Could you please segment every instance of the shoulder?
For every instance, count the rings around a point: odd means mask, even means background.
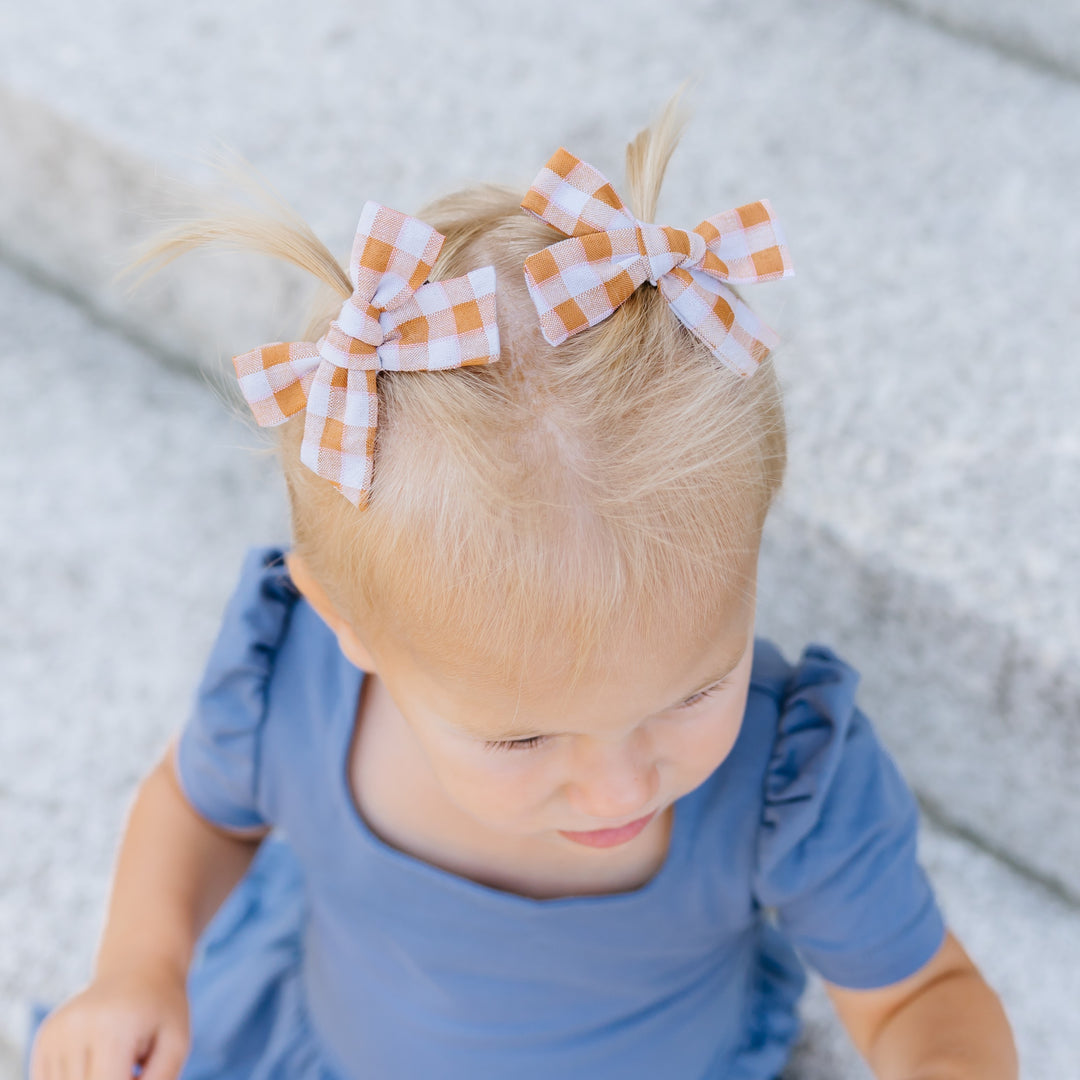
[[[770,695],[776,706],[776,722],[773,743],[765,778],[765,825],[774,824],[777,817],[769,809],[783,806],[790,817],[792,804],[811,804],[828,789],[846,755],[857,747],[870,751],[878,746],[868,720],[858,709],[856,699],[860,678],[858,672],[828,647],[818,644],[808,645],[795,663],[788,664],[776,648],[767,643],[762,656],[762,675],[758,676],[758,653],[756,649],[752,687]]]
[[[289,577],[282,548],[268,547],[251,548],[244,559],[239,578],[226,607],[188,718],[176,745],[176,774],[185,793],[196,810],[213,823],[237,830],[265,825],[264,809],[258,796],[260,742],[268,708],[270,683],[300,595]]]
[[[798,660],[790,662],[773,642],[764,638],[755,638],[750,690],[769,695],[781,706],[785,706],[788,699],[812,687],[832,687],[841,692],[844,700],[853,696],[859,682],[859,672],[826,645],[810,643],[804,648]]]
[[[249,549],[242,562],[240,576],[226,607],[225,623],[235,622],[242,643],[264,648],[277,642],[284,632],[289,617],[301,594],[292,581],[286,563],[284,549],[274,546],[260,546]]]
[[[759,858],[768,866],[781,859],[823,824],[822,818],[833,811],[832,789],[837,782],[850,783],[864,770],[866,757],[876,758],[881,749],[865,716],[856,707],[859,674],[832,650],[818,643],[806,646],[796,661],[789,661],[772,642],[756,639],[748,703],[733,768],[755,787]]]
[[[818,644],[807,645],[796,662],[788,661],[778,647],[767,639],[757,638],[755,642],[744,737],[756,744],[758,757],[767,757],[765,780],[766,794],[778,795],[782,786],[813,765],[819,771],[834,757],[856,717],[856,694],[859,683],[859,673],[828,647]]]
[[[823,819],[844,804],[836,789],[842,789],[849,798],[856,788],[891,764],[868,719],[857,706],[858,672],[828,647],[818,644],[807,645],[798,660],[790,664],[770,642],[757,642],[751,692],[766,696],[773,708],[770,745],[762,779],[761,849],[767,860],[778,859],[824,825]]]
[[[301,597],[289,575],[282,548],[265,546],[249,549],[242,563],[239,579],[226,605],[218,635],[211,650],[197,694],[200,709],[228,713],[237,724],[250,726],[261,720],[266,710],[266,696],[270,679],[275,670],[278,655],[286,639],[295,610]]]
[[[775,705],[775,727],[762,781],[753,888],[759,903],[777,911],[781,928],[822,975],[839,986],[860,987],[885,985],[916,970],[941,942],[943,924],[928,881],[916,859],[918,804],[896,765],[856,700],[859,674],[827,647],[811,644],[785,673],[782,659],[766,650],[757,694],[768,694]]]

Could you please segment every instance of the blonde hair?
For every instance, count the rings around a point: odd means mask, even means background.
[[[533,657],[571,682],[602,670],[606,653],[631,637],[644,648],[704,637],[718,614],[747,583],[738,570],[755,557],[761,525],[783,475],[785,434],[780,392],[769,361],[749,380],[729,372],[679,323],[655,288],[642,287],[608,320],[554,348],[543,342],[522,273],[524,258],[562,236],[519,210],[520,192],[479,185],[438,200],[417,214],[447,237],[433,277],[454,277],[482,265],[495,265],[502,351],[494,364],[431,373],[380,372],[374,479],[367,509],[358,510],[299,460],[303,412],[278,428],[296,549],[339,611],[366,642],[392,635],[441,671],[516,685]],[[306,340],[317,340],[351,289],[345,272],[301,221],[281,211],[274,217],[195,222],[159,240],[153,254],[166,259],[196,244],[223,239],[283,257],[313,272],[327,287],[323,313],[307,328]],[[653,127],[640,133],[627,149],[627,200],[638,217],[651,221],[666,166],[679,138],[682,122],[673,101]]]

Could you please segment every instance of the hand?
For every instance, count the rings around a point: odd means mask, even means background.
[[[35,1039],[30,1066],[30,1080],[131,1080],[134,1066],[141,1066],[140,1080],[177,1080],[189,1047],[189,1017],[185,978],[179,970],[169,967],[156,967],[102,975],[44,1019]]]

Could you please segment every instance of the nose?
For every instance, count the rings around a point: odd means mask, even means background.
[[[579,737],[579,746],[575,747],[574,775],[567,789],[567,800],[579,813],[598,822],[597,828],[604,827],[604,822],[623,823],[649,812],[659,788],[659,775],[645,738],[639,731],[622,740],[605,740],[584,736]]]

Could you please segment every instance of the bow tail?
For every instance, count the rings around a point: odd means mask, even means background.
[[[346,368],[322,360],[308,390],[304,434],[300,456],[303,463],[328,481],[356,506],[364,506],[371,485],[378,404],[375,369]]]
[[[688,329],[703,341],[723,364],[740,375],[751,375],[778,342],[778,338],[730,288],[703,272],[676,268],[659,279],[658,285],[675,314]]]
[[[307,390],[320,359],[317,349],[311,342],[273,343],[235,357],[233,361],[241,391],[260,426],[276,426],[305,407],[307,400]]]

